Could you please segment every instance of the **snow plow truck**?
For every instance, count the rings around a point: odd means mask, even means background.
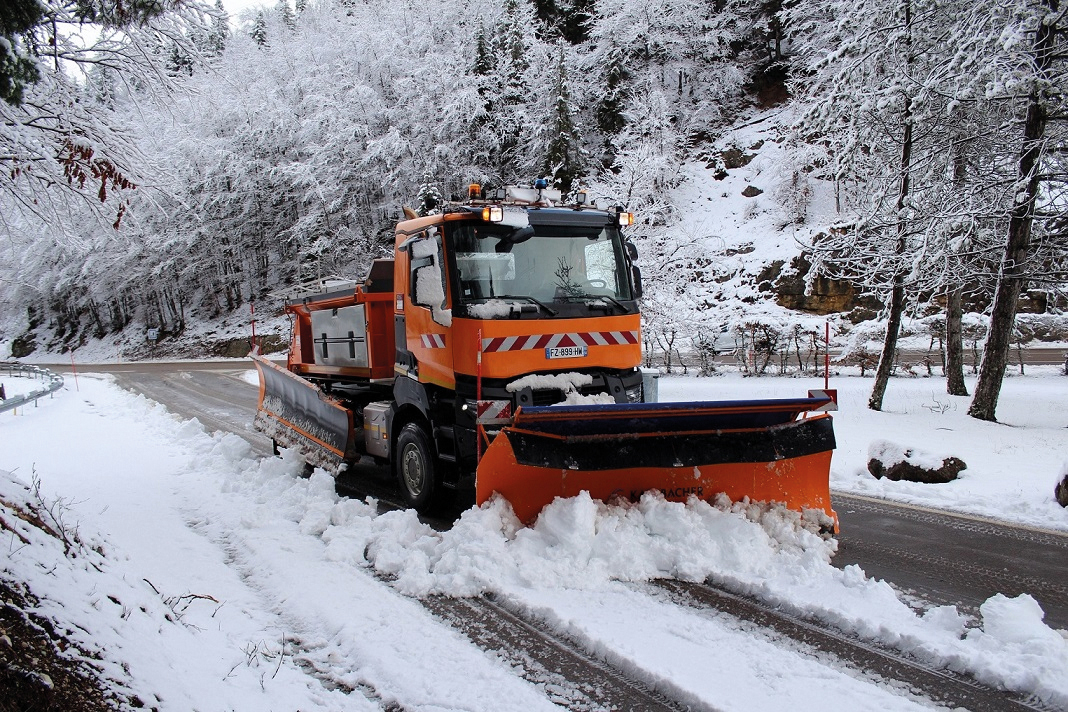
[[[634,216],[620,208],[598,209],[583,198],[564,204],[559,192],[540,184],[485,191],[471,185],[467,199],[444,204],[440,213],[421,217],[408,209],[396,228],[394,259],[375,260],[365,281],[289,293],[284,306],[293,323],[286,367],[253,353],[261,384],[256,426],[279,446],[298,449],[306,462],[335,471],[368,457],[391,466],[407,506],[426,512],[444,488],[468,490],[480,505],[497,492],[509,501],[519,519],[530,524],[547,503],[587,491],[595,500],[637,500],[645,491],[658,490],[669,500],[712,499],[720,492],[731,498],[778,502],[796,510],[820,510],[837,526],[829,494],[829,466],[835,442],[827,394],[793,399],[656,403],[648,377],[643,381],[639,302],[642,290],[636,247],[622,234]]]

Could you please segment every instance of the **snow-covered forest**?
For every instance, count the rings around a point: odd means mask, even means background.
[[[1061,50],[1064,22],[1056,0],[930,2],[926,0],[653,3],[646,0],[507,0],[498,4],[447,1],[296,0],[229,19],[220,3],[17,0],[27,17],[4,18],[0,193],[4,238],[0,246],[0,339],[59,352],[128,328],[159,327],[167,336],[246,307],[281,286],[326,274],[361,275],[371,259],[387,253],[400,208],[458,194],[471,182],[497,186],[547,176],[566,192],[582,186],[606,205],[625,205],[640,217],[631,232],[641,251],[647,286],[644,333],[651,346],[711,344],[722,332],[752,335],[785,312],[767,283],[792,270],[811,292],[821,279],[842,278],[872,296],[867,313],[837,317],[836,333],[871,317],[858,334],[890,330],[884,342],[892,352],[903,318],[950,319],[936,329],[953,346],[973,311],[1005,325],[1005,352],[1021,295],[1040,313],[1064,308],[1063,111],[1068,83]],[[762,193],[729,221],[717,199],[738,193],[756,175]],[[802,341],[816,329],[802,314],[790,325]]]

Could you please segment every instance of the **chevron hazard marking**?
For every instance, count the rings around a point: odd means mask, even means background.
[[[633,345],[639,343],[639,332],[626,331],[587,332],[537,335],[483,338],[482,343],[484,353],[515,351],[538,350],[546,348],[596,346]]]
[[[483,425],[505,425],[510,424],[512,419],[511,402],[506,400],[479,400],[477,403],[477,418],[479,423]]]
[[[838,410],[837,401],[837,389],[822,389],[820,390],[809,390],[808,394],[809,398],[827,398],[831,401],[825,405],[815,409],[813,412],[829,412]]]

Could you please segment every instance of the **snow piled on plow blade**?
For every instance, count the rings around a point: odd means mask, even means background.
[[[530,524],[556,497],[573,497],[584,491],[601,501],[637,501],[646,491],[658,491],[668,500],[683,502],[692,497],[710,502],[721,493],[736,501],[746,499],[781,503],[792,511],[820,510],[824,515],[826,529],[836,529],[837,519],[830,502],[829,481],[831,453],[835,446],[831,417],[824,413],[798,418],[823,404],[820,398],[666,404],[618,404],[599,406],[530,408],[519,411],[511,425],[498,432],[480,462],[476,480],[476,502],[482,505],[496,492],[509,501],[520,520]]]

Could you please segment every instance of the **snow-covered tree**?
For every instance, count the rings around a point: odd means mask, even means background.
[[[710,135],[722,122],[725,108],[736,106],[745,77],[730,60],[733,54],[732,43],[738,39],[735,14],[725,8],[721,12],[718,5],[689,0],[664,4],[643,0],[597,0],[590,36],[593,47],[588,66],[603,74],[597,105],[608,112],[604,117],[606,127],[613,123],[610,110],[614,99],[630,95],[632,87],[653,84],[670,99],[669,116],[683,136]],[[620,67],[626,67],[626,73],[619,72]]]
[[[0,58],[0,99],[14,105],[21,105],[25,86],[36,82],[39,78],[38,66],[34,58],[35,50],[32,42],[27,42],[25,38],[39,25],[44,21],[45,7],[37,0],[9,0],[8,6],[0,16]]]
[[[440,213],[443,202],[443,198],[438,187],[432,180],[429,174],[424,174],[423,179],[416,197],[416,211],[419,215],[423,216]]]
[[[482,128],[482,136],[489,142],[487,154],[500,181],[504,183],[529,182],[539,166],[540,152],[532,153],[532,140],[541,120],[534,112],[537,98],[545,95],[546,78],[552,75],[547,69],[542,44],[535,35],[536,22],[533,7],[528,0],[508,0],[494,30],[492,50],[497,62],[485,86],[489,86],[487,119]]]
[[[944,278],[954,273],[942,269],[961,262],[946,258],[948,247],[961,242],[960,228],[970,220],[981,220],[991,212],[961,214],[961,186],[950,187],[961,145],[955,149],[953,126],[961,123],[970,108],[957,104],[943,34],[954,23],[958,6],[932,0],[888,0],[881,6],[847,0],[829,3],[802,1],[783,12],[797,44],[794,89],[808,107],[797,127],[802,134],[828,148],[823,173],[842,187],[845,228],[831,232],[813,247],[816,271],[857,281],[888,296],[886,335],[869,406],[879,411],[896,355],[897,339],[909,296],[944,288]]]
[[[250,36],[256,44],[262,47],[268,45],[267,21],[262,11],[257,14],[250,30]]]
[[[975,418],[993,421],[1007,362],[1019,296],[1032,268],[1032,235],[1038,204],[1042,197],[1042,170],[1053,137],[1049,132],[1051,118],[1060,118],[1068,104],[1068,76],[1064,64],[1064,36],[1067,29],[1060,0],[1033,0],[1016,4],[1006,13],[1000,5],[988,6],[984,2],[976,9],[990,13],[975,29],[994,30],[980,36],[988,39],[982,44],[991,50],[992,62],[977,77],[987,95],[1000,95],[1016,109],[1018,139],[1012,195],[998,281],[991,312],[990,329],[969,414]],[[1057,146],[1065,146],[1063,133]]]
[[[293,10],[288,1],[289,0],[278,0],[276,7],[276,11],[279,15],[282,25],[286,28],[292,30],[296,24],[296,18]]]
[[[195,54],[190,31],[206,24],[206,8],[197,2],[179,3],[145,0],[72,3],[48,0],[39,4],[40,14],[13,12],[14,20],[4,20],[5,29],[30,24],[13,43],[7,38],[0,42],[11,55],[0,73],[0,88],[7,87],[0,109],[0,207],[7,228],[15,224],[13,214],[20,213],[30,226],[57,223],[95,217],[116,224],[127,209],[123,200],[113,200],[144,180],[146,169],[131,130],[132,111],[118,109],[113,91],[105,104],[96,102],[95,86],[85,81],[91,72],[121,81],[126,102],[172,85],[166,73],[169,56],[159,49],[173,45],[183,54]],[[97,33],[83,32],[86,23],[96,24]],[[20,1],[12,10],[25,9]]]
[[[651,303],[664,304],[663,335],[672,319],[683,325],[687,316],[667,314],[674,303],[699,311],[710,257],[699,250],[699,235],[679,236],[672,196],[693,141],[702,141],[724,120],[726,104],[738,101],[746,72],[732,64],[746,30],[744,12],[730,5],[693,2],[664,7],[607,0],[594,14],[591,2],[545,4],[522,0],[479,6],[445,0],[325,1],[298,5],[299,19],[290,28],[283,8],[245,14],[241,28],[226,36],[223,8],[200,6],[126,31],[149,40],[139,47],[158,76],[123,74],[120,61],[101,61],[84,74],[83,97],[78,95],[73,111],[94,112],[98,121],[77,137],[101,159],[103,147],[119,147],[117,168],[139,188],[124,191],[120,230],[87,228],[79,210],[65,204],[48,221],[65,244],[48,243],[11,212],[12,199],[1,205],[9,232],[34,235],[19,263],[50,274],[36,284],[35,308],[97,332],[148,319],[168,329],[180,329],[191,310],[215,316],[299,279],[338,272],[357,276],[372,258],[389,252],[392,226],[404,205],[415,205],[430,175],[442,198],[459,195],[470,181],[488,185],[523,182],[549,172],[564,186],[578,177],[604,204],[625,205],[639,214],[640,224],[631,230],[645,257]],[[660,255],[684,256],[683,301],[668,289],[675,273],[658,272]],[[116,184],[98,182],[89,162],[81,201],[98,203],[101,186],[112,200]],[[591,80],[606,52],[613,56],[606,83]],[[548,9],[564,22],[541,23],[535,13]],[[589,10],[590,23],[578,29],[570,23]],[[40,162],[51,161],[63,171],[61,150]],[[22,194],[41,219],[46,208]],[[129,38],[111,35],[117,49]],[[589,44],[571,43],[588,32]],[[639,18],[638,32],[626,24]]]
[[[542,173],[551,178],[554,184],[566,194],[570,192],[576,179],[586,174],[587,168],[578,130],[573,119],[568,74],[563,47],[558,50],[558,58],[552,92],[553,104],[551,118],[549,122],[549,132]]]

